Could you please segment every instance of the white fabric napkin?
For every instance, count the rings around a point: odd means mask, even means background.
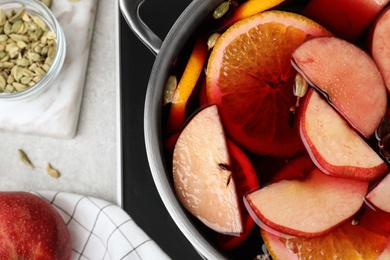
[[[72,240],[72,249],[73,247],[72,259],[78,259],[82,260],[89,259],[93,260],[104,259],[116,260],[123,259],[141,260],[154,259],[170,259],[167,255],[131,218],[123,209],[113,204],[103,200],[87,196],[70,193],[54,191],[33,191],[31,192],[47,200],[60,214],[69,229]]]

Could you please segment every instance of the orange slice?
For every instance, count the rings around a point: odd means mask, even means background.
[[[220,113],[228,135],[238,144],[248,150],[259,154],[283,157],[293,156],[304,150],[296,128],[289,126],[290,108],[297,102],[292,91],[296,73],[291,64],[291,54],[301,43],[310,38],[320,36],[331,35],[328,31],[313,21],[300,15],[288,12],[278,11],[267,11],[242,20],[234,24],[219,38],[211,53],[207,67],[206,89],[209,102],[218,105]]]
[[[167,123],[167,132],[170,134],[177,132],[184,123],[186,115],[186,108],[188,101],[194,90],[200,76],[208,54],[207,41],[207,37],[201,37],[197,39],[181,79],[173,96],[172,104]],[[274,7],[285,1],[286,0],[249,0],[238,7],[233,16],[223,22],[222,26],[222,30],[225,30],[234,23],[250,16]]]
[[[388,238],[384,236],[371,232],[360,226],[353,226],[348,222],[339,228],[324,236],[313,238],[302,238],[298,237],[284,238],[263,230],[261,232],[262,236],[270,254],[274,260],[281,259],[281,260],[288,259],[292,260],[297,259],[301,260],[312,259],[320,260],[321,259],[343,259],[366,260],[375,260],[380,256],[387,246]]]
[[[186,108],[188,101],[194,90],[202,71],[208,52],[207,41],[204,37],[200,37],[196,42],[183,74],[174,93],[171,107],[168,118],[167,127],[167,132],[170,134],[176,133],[180,129],[183,124],[185,120],[186,112]]]

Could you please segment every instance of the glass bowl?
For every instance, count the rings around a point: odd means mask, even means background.
[[[56,34],[56,39],[55,39],[57,46],[53,61],[43,77],[33,85],[21,91],[9,93],[0,93],[0,101],[7,100],[14,100],[27,97],[37,93],[46,88],[50,87],[55,79],[57,77],[63,66],[66,54],[66,43],[64,34],[62,29],[56,18],[53,14],[50,9],[46,7],[43,3],[36,0],[2,0],[0,4],[0,9],[7,13],[11,10],[17,11],[24,7],[26,13],[27,13],[31,16],[36,16],[46,23],[48,29]],[[3,31],[0,35],[5,33]],[[1,67],[0,72],[2,72]]]

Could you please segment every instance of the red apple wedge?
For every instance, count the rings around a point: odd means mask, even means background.
[[[302,140],[309,154],[313,161],[323,172],[333,176],[365,181],[372,181],[388,171],[386,164],[379,156],[347,123],[314,89],[310,89],[307,94],[301,107],[299,113],[299,127]]]
[[[380,123],[386,112],[387,106],[387,94],[385,85],[381,75],[373,60],[364,51],[352,44],[344,40],[334,37],[319,37],[305,42],[297,48],[293,54],[293,62],[297,68],[309,82],[325,93],[329,101],[348,122],[365,137],[369,137],[373,134]]]
[[[173,154],[173,181],[176,193],[180,201],[185,208],[207,226],[216,231],[222,233],[229,233],[237,234],[243,232],[243,228],[239,204],[235,186],[235,181],[232,175],[232,168],[224,132],[216,105],[205,108],[196,114],[186,126],[181,133],[176,143]]]
[[[390,32],[390,7],[386,8],[371,27],[371,33],[369,39],[369,43],[371,54],[381,73],[385,82],[387,88],[390,92],[390,43],[388,39]]]
[[[382,1],[374,0],[311,0],[304,10],[304,14],[339,36],[351,40],[356,40],[365,30],[390,0],[380,0]]]
[[[255,214],[260,221],[269,227],[279,232],[291,235],[305,237],[315,237],[323,235],[327,233],[353,216],[360,208],[364,201],[364,197],[367,191],[368,183],[347,179],[332,177],[321,172],[318,168],[314,167],[304,179],[294,180],[284,180],[269,185],[245,196],[248,210]]]
[[[368,201],[372,203],[375,206],[385,212],[390,213],[390,174],[387,174],[384,179],[381,180],[375,187],[375,188],[370,191],[366,197]]]
[[[237,187],[236,188],[239,198],[242,198],[249,192],[255,190],[259,189],[259,183],[257,175],[255,171],[251,162],[244,152],[232,141],[228,140],[227,142],[232,164],[235,181]],[[233,236],[221,234],[217,233],[216,240],[217,242],[223,250],[231,250],[235,248],[245,241],[245,240],[250,234],[255,225],[254,221],[246,210],[242,210],[242,218],[244,225],[244,229],[242,233],[238,236]],[[241,210],[245,208],[244,201],[241,199],[239,201]]]

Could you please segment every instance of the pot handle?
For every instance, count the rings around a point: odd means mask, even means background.
[[[129,26],[138,38],[152,51],[155,56],[159,53],[162,44],[162,40],[143,22],[139,14],[140,7],[145,0],[119,0],[119,6],[122,13],[125,19]]]

